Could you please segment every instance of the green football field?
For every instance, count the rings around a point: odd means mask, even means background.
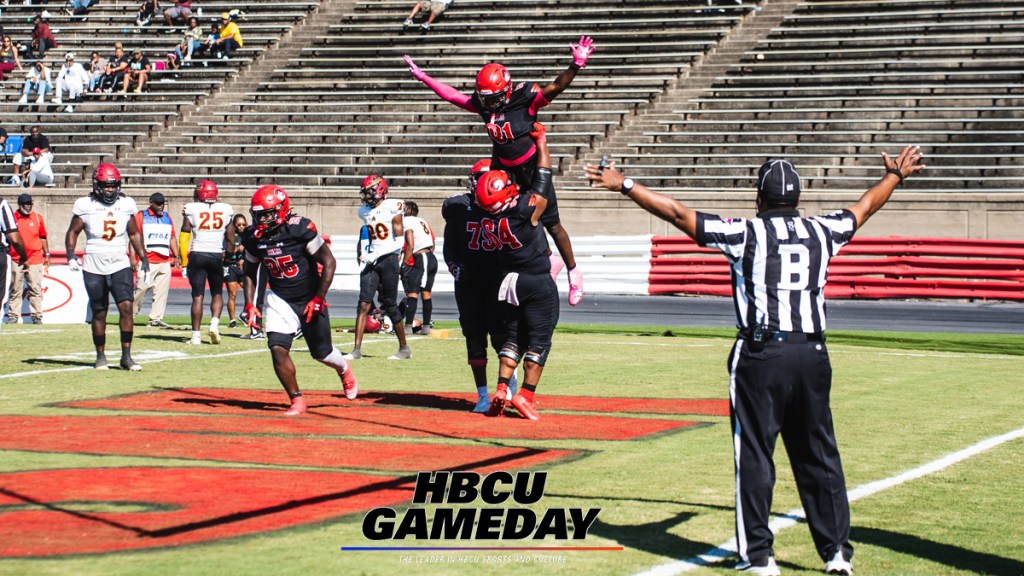
[[[698,567],[697,556],[717,557],[733,535],[733,471],[726,368],[731,331],[588,326],[560,328],[538,394],[541,421],[529,423],[510,409],[500,420],[469,413],[474,393],[460,333],[450,325],[446,337],[414,338],[412,361],[387,361],[396,346],[393,336],[375,336],[363,344],[367,358],[354,363],[362,394],[355,402],[344,400],[336,374],[309,358],[300,339],[293,352],[311,413],[294,419],[280,416],[288,402],[273,373],[265,343],[238,340],[241,330],[227,330],[222,346],[188,347],[186,329],[136,328],[134,351],[143,372],[92,371],[91,340],[86,326],[18,326],[0,331],[0,574],[455,574],[732,574],[734,558]],[[1020,538],[1024,484],[1024,337],[836,332],[828,341],[834,372],[832,406],[852,504],[855,573],[867,575],[1024,575],[1024,538]],[[429,520],[442,509],[514,508],[514,503],[415,506],[410,500],[417,471],[548,472],[541,501],[524,507],[540,518],[572,508],[601,510],[584,539],[500,540],[370,540],[363,534],[363,519],[371,509],[392,508],[399,519],[421,507]],[[780,516],[775,552],[784,575],[822,573],[805,524],[791,516],[800,506],[784,449],[779,441],[774,513]],[[334,342],[343,350],[351,347],[352,335],[338,332]],[[431,548],[435,550],[353,550],[368,547]],[[459,547],[493,547],[501,550],[465,551]]]

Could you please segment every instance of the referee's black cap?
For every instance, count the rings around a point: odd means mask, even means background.
[[[764,163],[759,170],[757,187],[758,195],[771,204],[788,205],[795,205],[799,199],[800,191],[800,177],[796,170],[789,161],[782,159],[773,159]]]

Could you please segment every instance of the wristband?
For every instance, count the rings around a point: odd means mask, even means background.
[[[886,171],[887,174],[894,174],[898,176],[899,180],[899,184],[902,185],[904,180],[904,177],[899,169],[893,168],[887,168]]]

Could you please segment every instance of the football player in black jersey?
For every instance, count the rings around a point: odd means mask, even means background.
[[[537,147],[530,136],[539,109],[545,107],[568,87],[580,69],[584,67],[594,48],[591,38],[584,36],[572,48],[573,62],[553,82],[542,88],[535,83],[521,83],[514,88],[507,68],[495,62],[484,66],[477,75],[475,92],[471,95],[463,94],[454,88],[432,78],[421,70],[408,55],[403,56],[413,76],[428,86],[443,99],[462,109],[481,116],[493,145],[492,163],[511,176],[520,189],[527,189],[533,185],[538,163]],[[549,203],[542,222],[553,238],[561,256],[561,261],[552,257],[551,268],[555,276],[563,264],[568,267],[570,286],[569,303],[575,307],[583,297],[582,272],[578,270],[569,236],[560,222],[554,190],[551,186],[546,192]]]
[[[485,413],[490,405],[486,373],[488,358],[488,335],[496,353],[506,341],[504,317],[504,304],[497,301],[498,289],[502,280],[499,261],[492,250],[488,251],[480,241],[483,220],[490,220],[490,215],[476,204],[475,190],[477,182],[490,168],[490,160],[480,160],[473,167],[469,176],[468,192],[447,198],[442,205],[441,212],[445,221],[443,255],[449,270],[455,280],[455,297],[459,313],[459,321],[466,342],[468,362],[471,368],[479,397],[472,412]],[[515,372],[509,380],[509,389],[513,395],[516,390]]]
[[[293,416],[306,412],[307,405],[298,386],[295,366],[289,354],[293,338],[302,333],[314,359],[336,370],[342,381],[346,398],[353,401],[358,393],[358,385],[351,367],[331,341],[330,322],[325,298],[334,276],[336,261],[329,247],[321,237],[312,221],[292,214],[287,193],[277,185],[260,187],[251,200],[252,225],[243,232],[242,243],[245,249],[245,313],[250,324],[254,326],[261,313],[254,303],[257,270],[262,267],[268,272],[269,286],[266,294],[263,326],[272,355],[275,372],[289,396],[291,405],[284,415]]]
[[[510,402],[525,419],[538,420],[534,395],[551,347],[552,335],[559,316],[558,291],[550,275],[549,250],[541,219],[548,203],[546,193],[550,188],[551,173],[550,160],[542,125],[538,123],[532,133],[538,148],[538,172],[532,188],[522,192],[504,170],[492,170],[481,176],[476,188],[477,204],[491,215],[482,221],[478,240],[482,246],[499,256],[502,280],[498,292],[498,300],[505,303],[506,340],[499,353],[500,360],[498,386],[486,415],[499,416],[503,413],[506,402]],[[525,366],[522,388],[513,396],[507,384],[518,365],[521,357]]]

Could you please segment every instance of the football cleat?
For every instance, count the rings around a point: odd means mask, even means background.
[[[129,354],[123,354],[119,363],[121,368],[130,371],[142,371],[142,366],[133,361],[133,360]]]
[[[345,395],[348,400],[355,400],[358,395],[358,384],[351,366],[341,375]]]
[[[361,349],[359,347],[355,347],[352,351],[343,355],[344,358],[348,360],[362,359]]]
[[[212,328],[209,330],[209,334],[212,344],[221,344],[221,336],[218,330]]]
[[[411,359],[412,355],[411,349],[407,346],[403,347],[400,347],[398,351],[393,355],[388,357],[389,360],[402,360]]]
[[[472,411],[472,412],[477,413],[487,413],[491,403],[490,399],[488,395],[484,394],[485,395],[478,395],[478,399],[476,404]]]
[[[94,368],[98,370],[107,370],[109,367],[108,362],[105,355],[98,355],[94,364]]]
[[[201,345],[202,343],[201,339],[202,338],[197,335],[192,337],[188,340],[188,344],[191,345]]]
[[[845,559],[841,547],[832,559],[826,563],[825,570],[825,574],[848,576],[852,576],[853,568],[851,561]]]
[[[284,416],[293,416],[300,415],[308,411],[306,402],[302,396],[297,397],[292,399],[290,408],[284,412]]]
[[[505,405],[509,398],[508,390],[508,386],[504,384],[499,384],[495,393],[491,400],[490,406],[486,413],[487,417],[497,417],[502,415],[504,410]]]
[[[535,421],[539,419],[539,414],[537,413],[535,401],[529,400],[522,394],[517,394],[511,398],[511,404],[517,409],[524,418]]]

